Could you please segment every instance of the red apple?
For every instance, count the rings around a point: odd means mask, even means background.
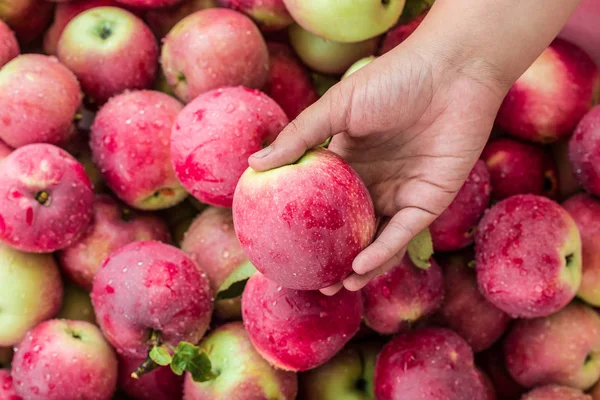
[[[238,12],[228,9],[212,8],[195,12],[181,20],[169,33],[164,40],[161,56],[161,62],[164,74],[177,96],[185,102],[189,102],[202,93],[222,87],[242,85],[251,88],[261,88],[268,78],[269,59],[266,44],[259,30],[249,18]],[[198,36],[204,40],[198,41]]]
[[[84,11],[77,15],[66,25],[57,45],[57,53],[60,60],[75,73],[80,82],[85,93],[98,104],[103,104],[111,97],[129,89],[141,89],[149,87],[153,82],[158,65],[158,47],[155,37],[142,20],[126,10],[115,7],[98,7]]]
[[[372,329],[381,334],[393,334],[409,329],[414,323],[436,311],[441,305],[444,295],[444,282],[441,269],[432,258],[430,267],[426,270],[416,267],[406,254],[401,263],[397,266],[370,281],[362,290],[364,305],[364,318],[367,325]]]
[[[562,39],[555,39],[551,44],[515,83],[510,89],[501,106],[497,118],[497,124],[512,135],[527,140],[544,143],[554,142],[558,139],[568,137],[581,119],[598,99],[600,91],[600,73],[590,56],[576,45]]]
[[[178,22],[187,16],[197,11],[209,8],[217,7],[217,0],[186,0],[170,7],[148,10],[145,16],[145,20],[156,36],[157,38],[161,39],[165,37]]]
[[[13,150],[13,149],[0,140],[0,162],[6,158]]]
[[[98,165],[106,183],[119,198],[132,207],[144,210],[153,210],[171,207],[180,202],[187,196],[187,192],[180,185],[171,164],[170,141],[172,127],[183,106],[175,99],[161,92],[144,90],[127,92],[112,98],[103,106],[96,116],[90,135],[90,144],[94,162]]]
[[[17,57],[4,66],[0,71],[0,139],[13,148],[35,143],[44,143],[59,144],[68,140],[75,132],[73,120],[82,100],[81,90],[77,80],[71,72],[55,58],[36,54],[26,54]]]
[[[12,152],[0,165],[0,196],[4,199],[0,204],[0,240],[17,249],[30,252],[52,252],[66,247],[79,239],[84,233],[92,219],[93,211],[93,193],[90,181],[82,165],[64,150],[49,144],[32,144],[20,148]]]
[[[218,0],[220,6],[227,7],[246,14],[254,20],[263,31],[273,31],[282,29],[292,24],[293,20],[286,7],[283,0]]]
[[[22,400],[24,399],[17,394],[14,387],[13,380],[10,370],[4,369],[0,369],[0,400]]]
[[[600,196],[600,105],[588,113],[581,121],[569,142],[569,159],[573,167],[577,181],[589,192],[594,195]]]
[[[244,324],[256,349],[269,363],[277,368],[290,371],[305,371],[323,364],[329,360],[352,339],[359,329],[363,311],[360,292],[351,292],[344,289],[332,296],[327,296],[317,291],[303,291],[284,288],[259,273],[255,273],[248,281],[242,297],[242,312]]]
[[[0,20],[3,20],[16,34],[17,38],[22,45],[31,43],[41,35],[50,22],[52,16],[53,4],[44,0],[2,0],[0,8]]]
[[[184,0],[116,0],[117,2],[127,6],[138,8],[158,8],[172,6],[176,5],[182,2]]]
[[[555,385],[549,385],[545,386],[539,387],[523,395],[522,400],[593,400],[592,396],[584,393],[581,390],[565,386]]]
[[[534,144],[530,144],[508,138],[500,138],[489,142],[484,149],[481,157],[485,162],[490,173],[492,189],[492,197],[496,200],[501,200],[517,194],[529,194],[542,195],[552,198],[558,197],[559,189],[559,179],[557,166],[550,153],[544,147]]]
[[[95,198],[94,205],[94,219],[83,238],[57,253],[63,269],[70,278],[79,285],[89,291],[92,289],[93,280],[98,270],[107,256],[125,245],[135,241],[148,240],[155,240],[170,243],[170,234],[166,225],[159,217],[135,212],[119,203],[108,195],[100,195]]]
[[[434,250],[438,252],[459,250],[472,244],[474,240],[474,235],[478,222],[489,205],[492,188],[490,184],[490,175],[484,162],[479,160],[470,173],[467,179],[450,205],[429,227],[433,242]]]
[[[177,117],[171,135],[171,154],[173,166],[178,179],[189,192],[201,202],[217,206],[231,207],[236,186],[240,177],[248,167],[248,157],[273,141],[288,122],[284,112],[274,101],[260,91],[239,86],[217,89],[200,95],[187,105]]]
[[[156,336],[159,342],[176,346],[181,340],[196,344],[207,330],[209,325],[212,311],[212,295],[206,275],[184,252],[172,246],[156,241],[137,241],[124,246],[114,252],[105,260],[94,281],[91,297],[99,324],[105,336],[122,356],[144,359],[148,354],[150,336]]]
[[[256,172],[250,168],[242,175],[235,192],[233,206],[234,227],[243,249],[254,266],[270,279],[285,287],[303,290],[316,290],[339,282],[352,271],[352,262],[358,253],[372,242],[376,227],[373,204],[367,188],[353,169],[341,158],[329,150],[318,148],[307,152],[295,163],[263,172]]]
[[[406,24],[399,25],[389,30],[384,36],[382,40],[378,54],[382,55],[388,52],[407,39],[420,25],[426,16],[428,12],[425,12]]]
[[[20,48],[15,35],[13,31],[6,25],[7,24],[0,19],[0,68],[13,59],[18,56],[20,52]]]
[[[478,373],[481,380],[484,385],[486,390],[486,394],[484,398],[484,400],[497,400],[497,397],[495,388],[491,380],[487,375],[485,372],[484,372],[479,368],[477,368]]]
[[[183,376],[178,376],[173,373],[170,368],[161,368],[151,371],[137,379],[131,378],[131,373],[144,362],[144,358],[140,359],[125,357],[119,357],[119,378],[118,383],[123,392],[132,399],[139,400],[169,400],[182,399],[183,391]]]
[[[581,281],[581,243],[579,231],[575,222],[565,209],[553,201],[543,197],[532,195],[516,195],[502,201],[487,211],[480,223],[476,235],[476,268],[478,285],[486,299],[498,308],[513,317],[532,318],[546,316],[558,311],[567,305],[575,296]]]

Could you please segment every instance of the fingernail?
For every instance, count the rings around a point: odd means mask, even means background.
[[[251,157],[260,159],[264,158],[271,153],[273,149],[272,146],[268,146],[253,154]]]

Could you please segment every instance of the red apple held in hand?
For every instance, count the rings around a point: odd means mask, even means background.
[[[146,11],[145,20],[158,39],[163,39],[176,24],[188,15],[200,10],[217,7],[217,0],[187,0],[170,7]]]
[[[15,35],[13,31],[6,25],[7,24],[0,19],[0,69],[7,63],[19,55],[20,51],[20,48]]]
[[[54,400],[77,399],[104,400],[109,399],[115,391],[117,380],[117,359],[114,351],[106,341],[98,327],[87,322],[53,319],[42,323],[29,332],[18,346],[13,360],[12,375],[16,392],[26,400]]]
[[[136,8],[151,8],[149,9],[158,8],[172,6],[176,5],[182,2],[184,0],[115,0],[119,3],[128,6]]]
[[[350,341],[359,330],[363,310],[360,292],[351,292],[344,289],[332,296],[326,296],[318,291],[304,291],[285,288],[270,280],[260,273],[255,273],[248,281],[242,296],[242,312],[244,324],[256,349],[269,363],[277,368],[289,371],[305,371],[323,364],[329,360]]]
[[[269,51],[269,58],[270,62],[269,77],[263,91],[277,102],[285,112],[290,120],[294,119],[305,109],[312,104],[318,99],[318,95],[307,70],[293,52],[286,44],[273,42],[267,43]]]
[[[407,330],[415,323],[421,319],[430,315],[440,307],[444,296],[444,280],[439,266],[432,258],[430,267],[425,270],[417,268],[406,254],[399,265],[370,281],[362,290],[364,302],[364,318],[367,325],[378,333],[388,335]]]
[[[290,25],[294,22],[285,5],[283,0],[218,0],[220,6],[230,8],[243,13],[252,18],[263,31],[274,31],[282,29]]]
[[[238,322],[231,322],[217,328],[204,338],[199,345],[200,350],[208,354],[214,371],[218,371],[217,377],[213,380],[206,382],[194,382],[191,375],[187,372],[184,386],[184,400],[247,399],[268,399],[295,400],[298,388],[296,373],[277,369],[271,366],[255,349],[242,323]]]
[[[3,20],[15,33],[19,41],[22,45],[31,43],[41,35],[50,22],[52,16],[53,4],[44,0],[2,0],[0,11],[0,20]]]
[[[104,104],[109,98],[126,90],[143,89],[149,87],[153,82],[158,65],[158,47],[155,37],[142,20],[126,10],[115,7],[98,7],[81,12],[68,23],[60,37],[57,47],[58,58],[77,76],[85,93],[98,104]]]
[[[385,345],[378,356],[375,368],[375,396],[377,400],[397,400],[412,399],[435,400],[462,400],[485,399],[486,389],[478,370],[474,366],[472,350],[466,342],[457,334],[450,330],[443,328],[430,327],[413,330],[395,337]]]
[[[286,115],[276,103],[262,92],[239,86],[217,89],[200,95],[187,105],[177,117],[171,135],[171,151],[172,163],[177,177],[185,189],[201,202],[222,207],[231,207],[235,189],[239,179],[248,167],[248,157],[273,141],[288,122]]]
[[[474,235],[478,222],[489,205],[492,188],[490,184],[490,175],[484,162],[479,160],[470,173],[467,179],[450,205],[429,227],[433,242],[434,250],[438,252],[459,250],[472,244],[474,240]]]
[[[250,168],[242,175],[235,192],[233,206],[234,227],[243,249],[252,264],[268,278],[287,288],[303,290],[316,290],[339,282],[352,272],[352,262],[358,253],[372,242],[376,227],[373,203],[366,187],[354,170],[341,158],[329,150],[319,148],[307,151],[296,163],[263,172],[256,172]]]
[[[600,377],[600,317],[594,309],[579,302],[573,302],[562,310],[548,317],[532,319],[517,320],[504,342],[504,351],[507,368],[515,380],[526,387],[531,387],[554,383],[573,387],[585,390],[590,388]]]
[[[150,240],[162,241],[166,243],[170,243],[170,234],[168,228],[162,219],[156,216],[136,212],[124,206],[108,195],[100,195],[95,197],[94,206],[94,219],[84,236],[78,241],[57,253],[63,270],[72,280],[86,290],[91,291],[95,275],[106,258],[112,253],[125,245],[135,241]]]
[[[420,25],[426,16],[428,12],[425,12],[406,24],[399,25],[391,29],[385,34],[381,43],[380,48],[378,54],[382,55],[388,52],[393,49],[408,38]]]
[[[203,93],[218,88],[230,86],[244,86],[250,88],[261,88],[268,78],[269,59],[266,44],[256,25],[246,16],[236,11],[220,8],[212,8],[196,12],[186,17],[174,26],[164,40],[161,56],[162,69],[169,83],[179,98],[187,103]],[[201,42],[196,39],[202,37]]]
[[[131,377],[131,373],[144,362],[144,358],[140,359],[120,356],[119,359],[119,373],[118,384],[121,389],[129,398],[137,400],[169,400],[182,399],[183,393],[183,376],[178,376],[173,373],[170,368],[161,368],[151,371],[137,379]]]
[[[525,394],[520,400],[593,400],[593,397],[582,392],[581,390],[565,386],[555,385],[549,385],[545,386],[539,387]]]
[[[572,165],[577,181],[590,193],[600,197],[600,106],[597,106],[582,119],[569,142],[569,159]]]
[[[485,298],[498,308],[513,317],[530,318],[542,317],[555,313],[564,307],[573,299],[581,283],[581,241],[579,231],[575,222],[565,209],[553,201],[543,197],[532,195],[515,195],[498,203],[484,214],[476,233],[476,268],[478,285]]]
[[[552,155],[543,147],[535,144],[531,144],[508,138],[501,138],[489,142],[484,149],[481,157],[485,162],[491,177],[492,197],[496,200],[501,200],[519,194],[528,194],[543,195],[550,198],[556,198],[559,192],[559,182],[558,169]]]
[[[0,400],[23,400],[23,398],[17,395],[14,386],[13,379],[11,375],[11,371],[6,369],[0,369]]]
[[[0,240],[17,249],[29,252],[53,252],[66,247],[78,240],[84,233],[91,221],[93,214],[93,193],[90,181],[82,165],[64,150],[49,144],[32,144],[20,148],[12,152],[0,165],[0,196],[4,199],[0,204]]]
[[[13,59],[0,70],[0,139],[13,148],[35,143],[41,143],[60,144],[66,142],[75,132],[73,121],[82,99],[81,89],[77,80],[73,74],[54,57],[32,54],[24,54]]]
[[[95,278],[91,295],[99,324],[105,336],[122,356],[145,359],[149,350],[149,338],[154,336],[162,343],[169,344],[175,347],[181,340],[196,344],[207,330],[209,325],[212,311],[212,295],[206,274],[182,251],[172,246],[156,241],[137,241],[124,246],[110,255],[105,261]]]
[[[496,121],[499,126],[515,137],[541,143],[547,143],[568,137],[581,119],[590,109],[600,96],[600,74],[598,68],[588,54],[575,45],[562,39],[555,39],[551,44],[516,82],[510,89],[501,106]]]

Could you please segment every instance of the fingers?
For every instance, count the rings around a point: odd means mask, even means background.
[[[330,296],[334,295],[335,294],[340,290],[342,289],[343,285],[342,281],[338,283],[333,285],[326,288],[320,289],[320,292],[325,295]]]
[[[383,265],[375,269],[370,271],[363,275],[360,275],[355,273],[346,278],[343,282],[343,286],[350,291],[356,291],[360,290],[365,286],[373,279],[378,276],[388,271],[397,266],[401,263],[403,257],[406,252],[406,247],[396,254],[389,260]]]

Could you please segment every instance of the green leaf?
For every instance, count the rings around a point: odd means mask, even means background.
[[[410,258],[414,265],[422,269],[426,269],[431,266],[430,259],[434,252],[432,238],[429,229],[426,229],[410,240],[407,251]]]
[[[149,356],[153,361],[159,365],[164,366],[168,365],[172,362],[172,357],[166,348],[161,346],[155,346],[150,350]]]
[[[212,366],[209,357],[205,352],[201,352],[199,348],[188,342],[182,341],[178,345],[173,356],[171,364],[171,368],[174,373],[178,375],[182,375],[184,371],[190,372],[192,377],[195,382],[205,382],[213,379],[217,376],[212,371]]]
[[[256,272],[256,268],[249,262],[246,262],[233,271],[217,291],[216,300],[230,299],[238,297],[242,294],[248,279]]]
[[[426,10],[432,6],[435,0],[407,0],[404,9],[400,18],[399,19],[399,24],[402,25],[408,23],[417,17],[421,14]]]

